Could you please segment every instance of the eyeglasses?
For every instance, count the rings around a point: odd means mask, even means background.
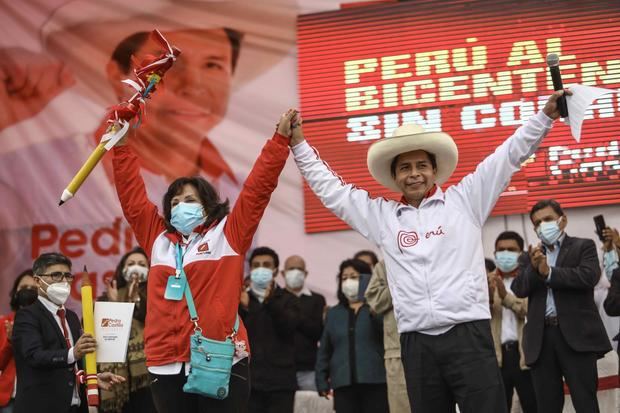
[[[58,282],[62,281],[63,279],[67,281],[67,282],[71,282],[74,280],[75,276],[70,272],[52,272],[54,273],[45,274],[41,274],[38,276],[42,277],[45,276],[50,277],[53,281]]]

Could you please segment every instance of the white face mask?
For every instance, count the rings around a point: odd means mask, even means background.
[[[359,279],[352,279],[348,278],[342,282],[342,292],[350,302],[355,302],[359,301]]]
[[[55,305],[61,306],[65,304],[70,294],[71,288],[70,284],[66,281],[58,283],[48,284],[42,279],[40,280],[48,286],[47,291],[44,291],[51,302],[52,301]]]
[[[148,268],[138,264],[127,266],[123,272],[123,276],[127,282],[130,282],[135,275],[139,281],[142,282],[146,281],[148,273]]]
[[[298,289],[303,287],[305,279],[305,272],[301,270],[297,269],[290,269],[285,272],[285,281],[288,288],[294,289]]]

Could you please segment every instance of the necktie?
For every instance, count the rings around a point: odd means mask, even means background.
[[[69,349],[71,348],[71,342],[70,344],[69,334],[66,325],[66,313],[64,308],[60,308],[57,310],[57,314],[61,320],[61,324],[68,350]]]
[[[64,308],[60,308],[57,310],[57,314],[61,320],[61,324],[67,347],[69,350],[72,346],[69,338],[69,334],[66,325],[66,312]],[[79,371],[77,371],[77,365],[74,363],[73,370],[76,377],[74,392],[77,392],[78,387],[81,382]]]

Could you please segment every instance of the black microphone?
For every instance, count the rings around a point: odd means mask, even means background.
[[[553,82],[553,87],[555,91],[563,90],[563,86],[560,72],[559,63],[559,57],[556,53],[552,53],[547,55],[547,63],[549,67],[549,71]],[[568,110],[565,94],[557,99],[557,105],[559,109],[561,118],[565,118],[568,117]]]

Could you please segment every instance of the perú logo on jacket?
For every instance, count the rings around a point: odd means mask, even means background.
[[[409,232],[407,231],[399,231],[398,236],[398,243],[400,248],[407,248],[415,246],[419,241],[419,237],[416,231]]]
[[[402,251],[403,248],[407,248],[414,247],[420,241],[420,237],[416,231],[399,231],[397,236],[398,240],[399,249]],[[428,239],[434,236],[441,236],[445,235],[442,226],[438,226],[436,230],[429,231],[424,234],[425,239]]]

